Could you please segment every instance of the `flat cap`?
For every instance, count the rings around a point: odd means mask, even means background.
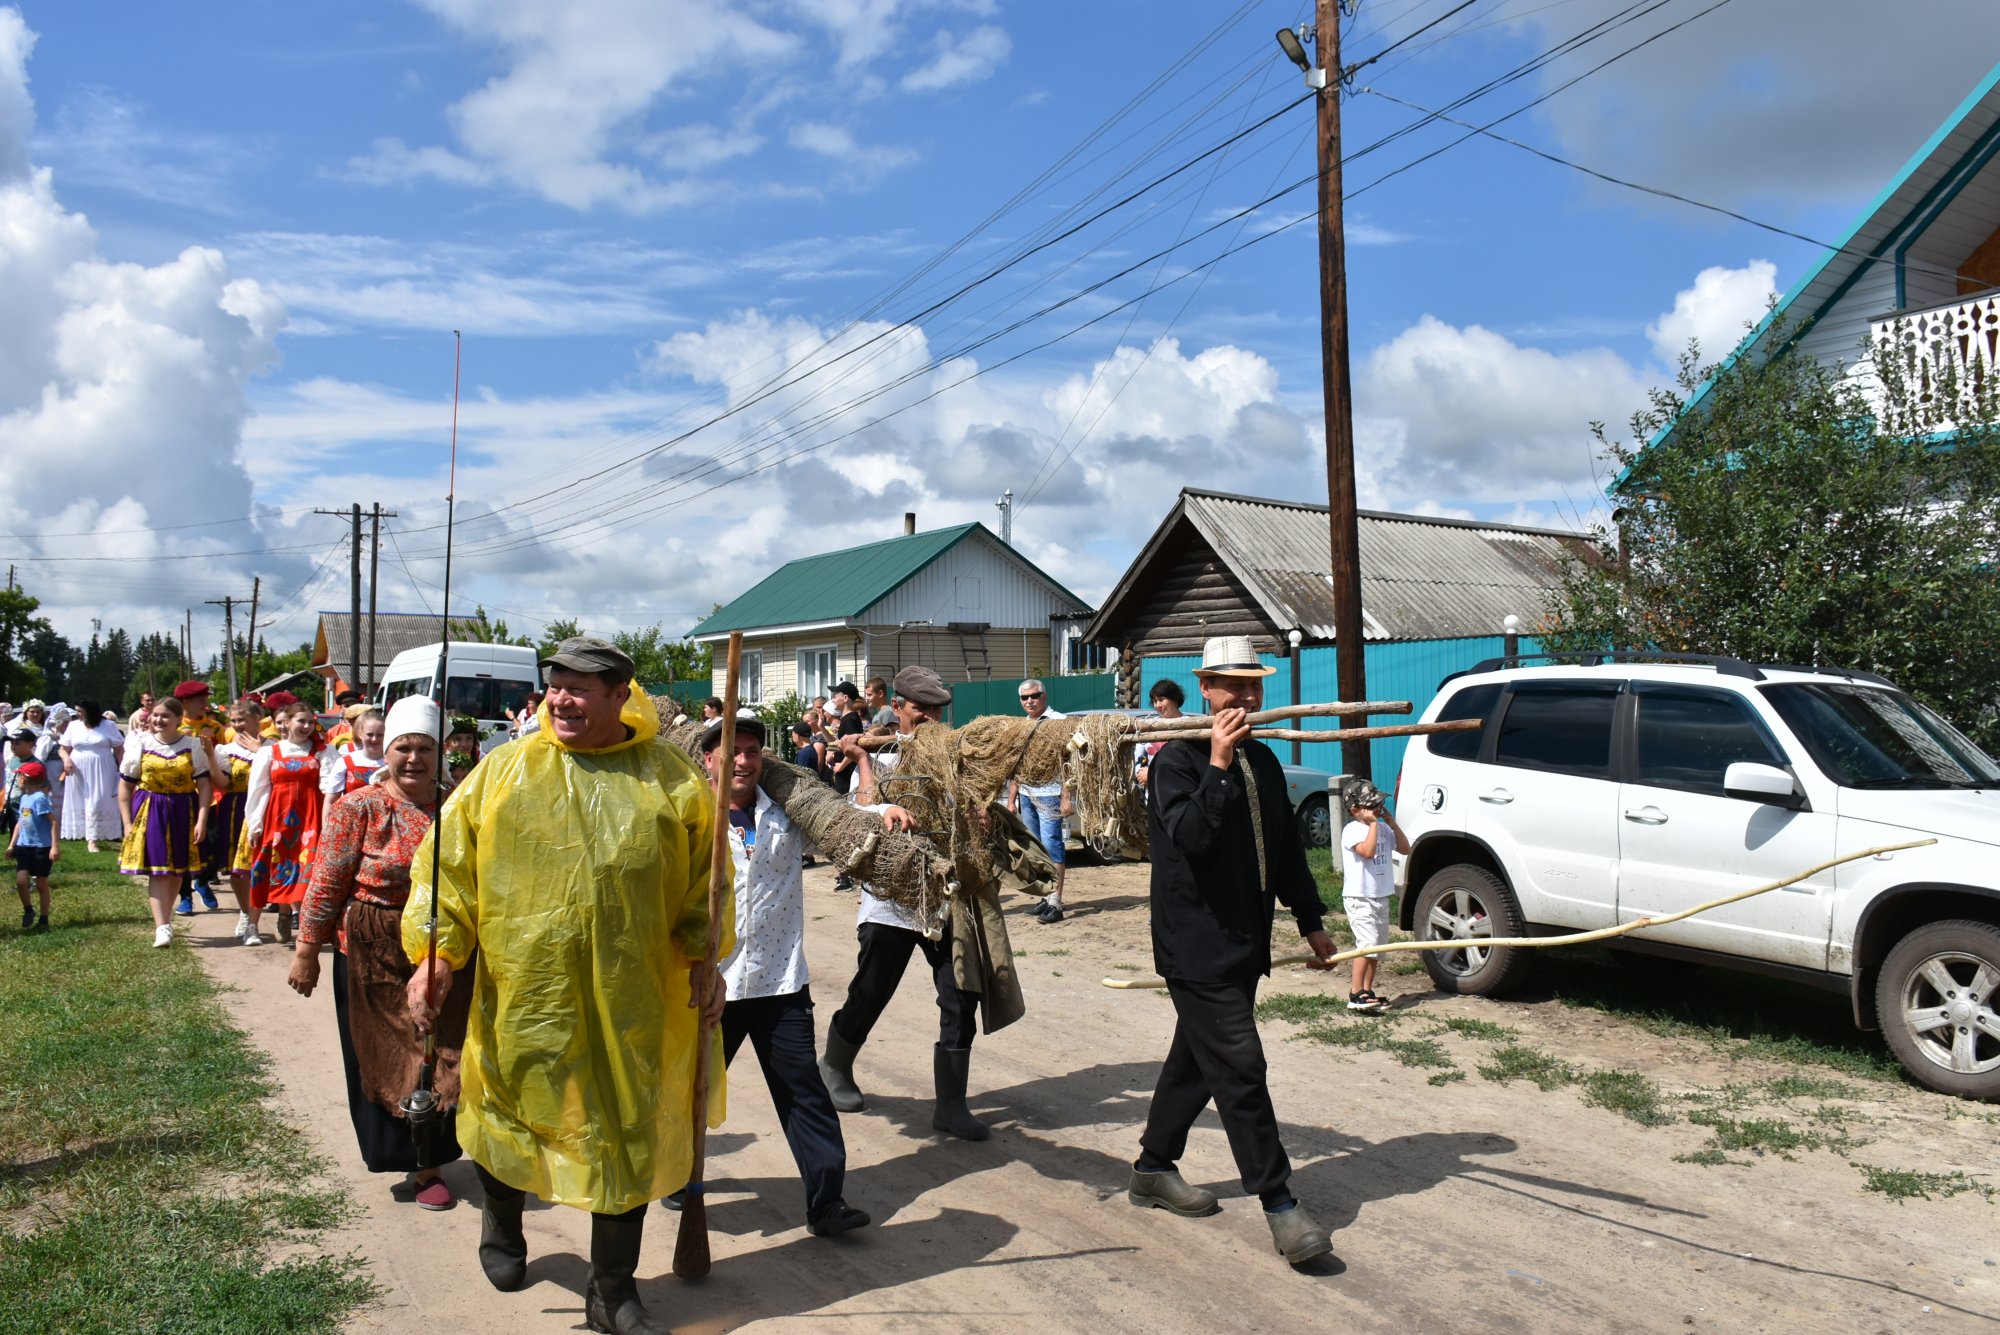
[[[630,679],[635,673],[635,665],[631,658],[608,641],[592,636],[574,636],[561,642],[554,653],[539,661],[544,672],[556,667],[582,673],[618,672]]]
[[[895,676],[893,686],[894,693],[919,705],[935,707],[952,703],[952,693],[934,670],[922,666],[912,666],[901,669]]]

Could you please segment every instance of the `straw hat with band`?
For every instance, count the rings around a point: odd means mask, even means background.
[[[1223,676],[1262,677],[1272,675],[1277,669],[1262,663],[1252,645],[1250,636],[1235,635],[1211,637],[1204,642],[1202,664],[1193,671],[1197,677],[1218,677]]]

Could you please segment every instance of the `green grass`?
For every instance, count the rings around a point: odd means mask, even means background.
[[[1884,1195],[1900,1203],[1910,1199],[1945,1199],[1968,1192],[1976,1192],[1990,1203],[1994,1200],[1996,1190],[1993,1186],[1975,1181],[1961,1171],[1942,1174],[1884,1168],[1857,1162],[1853,1164],[1864,1176],[1864,1190]]]
[[[1689,1113],[1689,1121],[1709,1128],[1712,1133],[1710,1147],[1720,1152],[1747,1151],[1755,1155],[1773,1154],[1788,1160],[1794,1158],[1796,1151],[1825,1148],[1834,1141],[1828,1134],[1811,1128],[1802,1129],[1787,1120],[1776,1118],[1755,1118],[1737,1119],[1705,1110]]]
[[[1315,992],[1302,994],[1276,993],[1257,1002],[1254,1015],[1260,1020],[1279,1020],[1300,1024],[1329,1019],[1345,1014],[1345,1000],[1330,993]]]
[[[1510,1027],[1470,1017],[1452,1016],[1434,1017],[1434,1023],[1443,1031],[1447,1031],[1463,1037],[1487,1041],[1513,1041],[1519,1037],[1518,1031]]]
[[[1733,1058],[1755,1058],[1828,1069],[1850,1077],[1902,1083],[1907,1078],[1878,1038],[1855,1029],[1849,1003],[1842,997],[1759,976],[1705,967],[1663,977],[1654,970],[1633,967],[1606,949],[1577,948],[1540,973],[1553,995],[1567,1006],[1610,1014],[1658,1036],[1696,1039]]]
[[[1580,1075],[1575,1067],[1542,1050],[1509,1045],[1495,1051],[1490,1061],[1477,1068],[1482,1077],[1488,1080],[1505,1083],[1518,1079],[1530,1081],[1543,1091],[1550,1091],[1576,1082]]]
[[[223,1020],[230,1008],[185,947],[155,952],[142,888],[115,873],[112,854],[89,855],[66,847],[56,873],[52,931],[35,937],[0,930],[0,1294],[0,1332],[196,1331],[237,1332],[333,1330],[375,1291],[356,1257],[324,1255],[315,1244],[352,1209],[343,1194],[322,1189],[320,1167],[268,1101],[274,1092],[267,1060]]]
[[[1402,1039],[1395,1037],[1393,1022],[1382,1016],[1374,1016],[1357,1022],[1347,1023],[1324,1021],[1310,1025],[1301,1037],[1330,1045],[1387,1053],[1405,1067],[1451,1070],[1456,1066],[1443,1047],[1431,1038]]]
[[[1583,1078],[1583,1099],[1586,1104],[1606,1108],[1643,1126],[1655,1127],[1672,1124],[1677,1118],[1663,1106],[1661,1091],[1655,1082],[1635,1071],[1602,1070],[1590,1073]]]
[[[1440,1087],[1447,1084],[1464,1080],[1467,1074],[1461,1069],[1455,1069],[1434,1074],[1427,1078],[1427,1085]]]

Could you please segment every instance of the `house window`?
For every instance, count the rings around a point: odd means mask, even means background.
[[[746,650],[741,655],[737,688],[740,703],[752,705],[761,704],[763,700],[762,681],[762,662],[763,654],[761,650]]]
[[[808,703],[817,696],[830,695],[832,688],[840,680],[837,665],[837,650],[833,645],[797,650],[797,695]]]
[[[1066,640],[1067,656],[1067,673],[1088,673],[1105,671],[1108,666],[1108,650],[1105,646],[1089,643],[1078,637],[1071,636]]]

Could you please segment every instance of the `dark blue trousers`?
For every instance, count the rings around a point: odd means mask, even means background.
[[[793,994],[727,1001],[722,1022],[726,1066],[747,1036],[755,1051],[782,1129],[804,1182],[807,1221],[816,1220],[828,1206],[842,1199],[846,1152],[837,1114],[818,1069],[812,1001],[809,987]]]

